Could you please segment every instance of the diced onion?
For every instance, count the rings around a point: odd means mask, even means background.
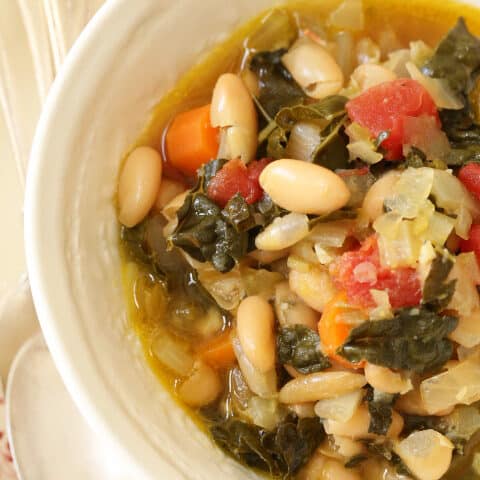
[[[453,93],[442,79],[434,78],[425,76],[413,62],[407,62],[406,67],[412,79],[417,81],[419,83],[428,91],[438,108],[445,109],[458,110],[464,108],[464,103]]]
[[[380,61],[381,52],[379,47],[370,37],[365,37],[358,41],[355,49],[356,51],[357,60],[359,64],[376,63]]]
[[[421,67],[423,65],[432,57],[434,52],[432,48],[427,45],[426,43],[421,40],[418,41],[410,42],[409,48],[411,60],[417,67]]]
[[[451,369],[422,381],[420,388],[421,395],[426,409],[429,414],[433,414],[459,404],[468,405],[480,400],[480,360],[469,358],[451,368]]]
[[[362,401],[363,395],[362,390],[355,390],[355,391],[333,398],[320,400],[315,405],[315,412],[318,417],[342,422],[346,422],[351,419],[351,418]]]
[[[251,417],[254,424],[259,426],[268,430],[273,430],[278,423],[282,420],[282,414],[277,400],[273,398],[262,398],[258,396],[254,396],[250,398],[245,414]]]
[[[160,363],[174,373],[181,376],[187,376],[191,371],[193,367],[194,361],[193,355],[189,350],[187,345],[179,340],[174,338],[164,331],[154,341],[151,348],[152,353]]]
[[[388,54],[388,60],[382,64],[384,66],[395,73],[399,78],[404,78],[409,76],[408,72],[406,68],[406,64],[411,61],[410,50],[406,49],[399,49],[392,52]]]
[[[348,31],[341,31],[335,34],[335,43],[336,47],[335,52],[335,58],[343,73],[345,78],[349,78],[351,74],[355,67],[354,46],[354,39],[352,34]]]
[[[312,161],[314,152],[320,142],[320,128],[317,124],[309,122],[298,122],[292,129],[285,153],[287,158],[291,158],[299,160]]]
[[[276,250],[281,250],[290,247],[301,240],[309,234],[309,221],[307,215],[296,213],[290,213],[282,217],[278,217],[262,232],[255,238],[255,244],[258,249],[269,251]]]
[[[461,238],[465,240],[469,238],[469,232],[473,221],[472,216],[470,212],[466,206],[460,205],[457,213],[457,217],[455,223],[455,231],[457,235]]]
[[[235,268],[227,273],[221,273],[212,268],[200,268],[198,271],[200,281],[205,288],[212,296],[220,307],[226,310],[232,310],[238,307],[241,300],[245,295],[245,291],[239,269]]]
[[[339,221],[328,222],[319,224],[314,227],[308,237],[308,240],[323,247],[342,247],[348,235],[350,235],[353,231],[355,226],[353,221],[348,220],[337,220]]]

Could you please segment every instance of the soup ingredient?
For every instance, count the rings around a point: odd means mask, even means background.
[[[480,362],[478,358],[468,358],[444,372],[421,381],[420,390],[425,407],[429,414],[434,414],[458,404],[469,405],[480,400]]]
[[[369,321],[363,323],[352,330],[343,346],[338,349],[337,353],[352,362],[366,360],[372,363],[394,369],[409,370],[419,373],[429,372],[440,368],[451,358],[453,351],[453,343],[445,337],[457,327],[458,319],[452,316],[442,316],[423,307],[416,308],[406,308],[396,311],[393,319]]]
[[[151,351],[156,358],[167,368],[172,372],[185,378],[192,370],[194,363],[194,356],[186,342],[182,342],[165,332],[161,332],[152,344]]]
[[[349,201],[350,193],[344,181],[332,171],[323,167],[297,160],[283,159],[270,163],[263,171],[260,176],[260,184],[273,201],[281,207],[297,213],[325,215],[341,208]]]
[[[194,365],[193,370],[189,376],[178,388],[177,392],[181,399],[188,405],[192,407],[199,407],[207,405],[213,402],[219,395],[223,389],[221,381],[216,371],[211,367],[203,362],[197,361]]]
[[[318,334],[304,325],[294,325],[281,328],[278,333],[276,341],[278,361],[282,364],[289,364],[302,374],[314,373],[328,368],[332,365],[327,358],[322,354],[320,347],[320,340]]]
[[[390,171],[378,179],[369,189],[363,201],[362,207],[362,211],[371,223],[374,221],[384,213],[384,201],[392,192],[394,186],[400,177],[400,172],[394,171]]]
[[[243,162],[238,159],[231,160],[222,167],[209,182],[207,192],[208,197],[223,208],[233,196],[239,193],[248,204],[252,204],[260,200],[263,195],[263,191],[259,183],[259,177],[264,168],[268,165],[269,160],[265,158],[258,161],[251,161],[247,167]]]
[[[475,163],[469,163],[460,169],[458,176],[460,180],[470,193],[480,200],[480,165]]]
[[[161,184],[162,166],[162,160],[160,155],[154,148],[143,146],[145,147],[138,147],[129,154],[122,169],[119,179],[118,188],[118,203],[119,209],[118,218],[121,223],[128,227],[133,227],[142,221],[148,213],[154,204]]]
[[[256,234],[258,226],[265,225],[282,212],[265,196],[252,206],[248,205],[242,195],[238,194],[231,198],[223,210],[207,196],[206,192],[211,181],[225,164],[225,160],[215,160],[205,165],[199,170],[197,184],[187,195],[183,204],[177,212],[178,224],[173,233],[168,240],[171,244],[181,248],[195,259],[201,262],[209,261],[219,272],[228,272],[234,267],[237,261],[245,256],[253,240],[249,237]]]
[[[272,308],[268,302],[262,297],[258,296],[251,296],[243,299],[238,308],[237,317],[237,333],[243,351],[249,360],[256,369],[263,373],[267,372],[273,369],[275,365],[275,338],[273,329],[274,327],[274,313]]]
[[[210,118],[211,105],[206,105],[201,107],[178,114],[174,119],[167,132],[165,140],[166,144],[167,158],[169,163],[183,173],[190,176],[194,176],[198,168],[212,159],[216,158],[219,145],[218,137],[219,133],[218,129],[212,126]]]
[[[203,361],[215,368],[221,369],[225,369],[234,365],[236,360],[231,338],[231,331],[228,330],[199,346],[197,352]]]
[[[305,465],[315,450],[326,436],[319,418],[299,418],[295,416],[289,416],[272,430],[266,430],[258,426],[232,418],[215,422],[210,429],[214,438],[219,445],[236,458],[250,466],[255,467],[268,472],[272,475],[284,478],[294,475]]]
[[[385,82],[389,82],[396,79],[397,75],[389,69],[381,65],[374,63],[366,63],[357,67],[352,74],[351,78],[354,80],[362,92],[366,91],[370,88]]]
[[[364,375],[348,372],[339,371],[337,372],[318,372],[299,377],[289,381],[279,392],[279,401],[282,403],[294,404],[298,403],[318,401],[327,398],[332,398],[352,391],[363,387],[366,383]]]
[[[251,391],[262,398],[272,398],[277,392],[277,376],[275,368],[273,368],[266,372],[262,372],[255,368],[243,351],[241,343],[237,337],[232,337],[232,343],[237,360],[241,371]]]
[[[394,449],[411,472],[420,480],[438,480],[445,474],[449,467],[452,459],[453,444],[444,436],[434,430],[428,430],[413,432],[405,439],[395,444]]]
[[[255,246],[259,249],[267,251],[276,251],[285,249],[295,244],[307,236],[309,232],[309,220],[306,215],[295,213],[290,213],[282,217],[278,217],[259,234],[255,237]]]
[[[369,433],[373,433],[379,435],[386,435],[391,425],[393,413],[392,407],[396,399],[395,395],[390,394],[378,391],[368,387],[366,398],[368,409],[370,416]]]
[[[371,307],[376,305],[371,294],[371,289],[384,291],[388,293],[390,303],[393,308],[419,305],[421,298],[421,287],[419,277],[415,269],[410,267],[386,268],[381,265],[377,238],[373,236],[366,239],[359,250],[348,251],[336,259],[330,266],[330,273],[336,286],[340,290],[346,291],[348,299],[353,304],[366,307]]]
[[[478,262],[480,265],[480,225],[476,224],[471,227],[468,235],[468,239],[460,241],[460,248],[462,252],[474,252]]]
[[[327,50],[319,44],[305,37],[296,41],[282,58],[282,62],[292,75],[296,81],[310,97],[317,99],[321,99],[339,92],[343,85],[344,79],[342,70]]]
[[[413,387],[411,380],[407,377],[401,376],[403,375],[388,368],[372,364],[367,362],[364,368],[364,374],[368,383],[376,390],[390,394],[398,394],[396,393],[404,394],[411,390]]]
[[[423,298],[422,303],[429,306],[433,310],[439,311],[447,307],[451,301],[454,294],[457,281],[456,279],[451,279],[449,275],[454,265],[452,258],[445,252],[442,253],[436,252],[436,256],[432,261],[428,275],[425,280],[423,290]]]
[[[339,29],[356,30],[363,30],[365,22],[365,17],[363,8],[363,4],[361,0],[344,0],[335,10],[331,12],[328,18],[328,23],[334,27]]]
[[[219,77],[213,91],[210,115],[212,126],[221,128],[219,152],[216,156],[222,158],[234,159],[239,158],[246,164],[254,158],[257,146],[257,117],[254,104],[249,92],[241,78],[233,73],[225,73]]]
[[[406,79],[398,79],[390,82],[386,82],[371,88],[347,103],[346,108],[350,119],[368,129],[375,138],[383,132],[388,132],[388,136],[382,143],[382,147],[386,152],[386,160],[399,160],[402,155],[402,147],[404,140],[403,123],[406,117],[417,117],[423,115],[429,115],[435,118],[439,124],[437,109],[433,100],[424,87],[414,80]]]
[[[354,440],[361,439],[375,439],[379,437],[369,431],[371,420],[371,416],[366,404],[362,404],[357,409],[352,417],[347,422],[341,422],[333,420],[324,420],[323,422],[326,433],[330,435],[336,435],[349,438]],[[396,412],[392,410],[392,421],[386,436],[389,438],[394,438],[398,436],[402,430],[404,422],[401,416]]]
[[[280,109],[283,107],[302,103],[306,96],[302,89],[293,78],[291,74],[283,64],[281,59],[287,50],[282,48],[277,50],[260,52],[255,54],[252,58],[249,67],[258,77],[260,86],[260,92],[258,100],[263,109],[270,119],[273,119]]]
[[[316,415],[323,419],[329,419],[341,422],[347,422],[354,414],[363,399],[363,390],[359,389],[348,393],[331,398],[320,400],[315,404],[315,411]]]
[[[350,368],[363,368],[364,362],[360,361],[355,364],[347,363],[344,358],[336,354],[337,350],[343,345],[354,325],[348,322],[349,317],[351,318],[352,314],[358,317],[360,322],[364,321],[366,317],[363,311],[348,304],[345,293],[341,292],[334,297],[324,308],[318,327],[321,343],[326,354],[331,358]]]
[[[161,182],[160,188],[155,202],[155,207],[158,211],[162,211],[171,201],[187,189],[182,183],[172,180],[168,178],[163,178]]]

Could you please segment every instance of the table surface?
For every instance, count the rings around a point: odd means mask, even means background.
[[[29,153],[36,125],[50,86],[70,47],[85,25],[105,0],[5,0],[0,2],[0,211],[2,218],[2,240],[0,246],[0,338],[0,480],[9,480],[15,478],[5,434],[3,389],[11,362],[19,346],[38,328],[29,294],[23,243],[23,200]]]

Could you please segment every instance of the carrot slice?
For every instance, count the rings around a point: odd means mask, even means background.
[[[194,175],[198,168],[210,160],[216,157],[219,145],[218,143],[219,129],[211,126],[210,119],[210,104],[178,114],[174,119],[167,132],[166,137],[166,147],[168,162],[183,173],[187,175]]]
[[[231,340],[230,330],[228,330],[223,333],[198,347],[197,352],[202,360],[214,367],[220,369],[227,368],[235,364],[236,359]]]
[[[365,362],[352,363],[347,360],[336,353],[336,350],[344,343],[353,327],[351,324],[342,321],[342,317],[349,315],[356,314],[362,315],[364,311],[362,309],[348,305],[346,292],[341,292],[334,297],[325,307],[318,325],[319,334],[321,342],[326,354],[332,359],[344,366],[348,368],[358,369],[364,367]]]

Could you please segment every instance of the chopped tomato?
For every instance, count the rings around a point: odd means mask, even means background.
[[[419,277],[415,269],[407,267],[392,269],[385,268],[380,265],[380,260],[376,237],[371,235],[362,245],[359,250],[346,252],[330,266],[330,273],[337,288],[346,291],[349,302],[355,305],[363,307],[372,307],[376,305],[369,290],[374,289],[388,292],[391,307],[396,308],[419,305],[421,298],[421,286]]]
[[[388,132],[388,137],[380,144],[386,152],[386,159],[391,160],[399,160],[402,156],[402,146],[405,142],[403,124],[406,117],[416,117],[427,115],[434,117],[438,125],[440,124],[437,108],[432,98],[425,88],[414,80],[402,78],[372,87],[347,103],[346,108],[351,120],[368,129],[375,138],[382,132]]]
[[[227,163],[222,168],[209,183],[207,192],[207,196],[223,208],[227,203],[235,194],[240,193],[248,204],[254,203],[262,198],[263,194],[263,190],[259,183],[259,176],[270,160],[265,158],[258,161],[252,161],[246,166],[241,160],[237,159],[231,160]]]
[[[476,198],[480,200],[480,164],[470,163],[460,169],[458,177],[463,184]]]
[[[471,226],[468,240],[460,240],[460,250],[463,252],[474,252],[478,262],[480,265],[480,224],[475,224]]]

